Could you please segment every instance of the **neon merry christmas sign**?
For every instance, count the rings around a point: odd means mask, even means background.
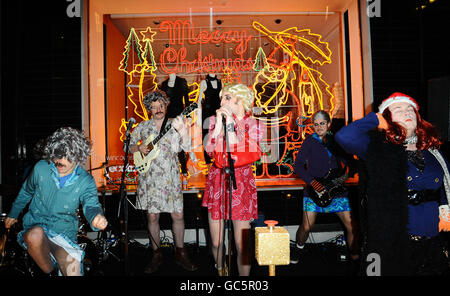
[[[169,38],[169,46],[161,52],[160,60],[161,70],[166,73],[223,73],[227,68],[231,69],[235,72],[246,71],[250,71],[253,66],[253,61],[251,57],[246,59],[244,57],[248,47],[248,44],[252,37],[245,30],[235,31],[231,30],[225,31],[216,30],[212,31],[200,30],[197,34],[194,25],[190,20],[177,20],[175,21],[164,21],[159,26],[160,32],[168,32]],[[186,60],[187,52],[186,44],[194,45],[207,44],[224,44],[236,43],[234,51],[238,58],[216,58],[210,53],[205,56],[202,51],[197,51],[197,58],[191,61]],[[182,47],[177,50],[170,46],[181,45]]]
[[[244,30],[213,31],[197,30],[190,20],[178,20],[174,21],[163,21],[156,31],[149,27],[138,33],[132,28],[128,37],[119,70],[128,74],[127,92],[128,100],[133,104],[133,113],[143,120],[150,119],[142,102],[145,91],[158,89],[155,72],[157,68],[164,73],[195,73],[199,74],[210,73],[222,74],[222,82],[240,82],[240,72],[246,71],[252,75],[252,87],[255,93],[255,106],[262,111],[259,120],[270,129],[284,130],[285,132],[262,143],[264,147],[273,146],[274,143],[284,143],[282,151],[276,152],[262,149],[264,153],[262,161],[255,164],[260,168],[256,178],[273,178],[288,177],[293,174],[293,162],[305,136],[312,133],[310,116],[317,110],[325,110],[332,113],[334,106],[334,96],[318,67],[331,63],[331,52],[327,43],[321,40],[322,36],[312,33],[307,29],[299,30],[296,26],[280,31],[271,31],[257,21],[252,23],[253,29],[261,36],[267,37],[274,45],[273,49],[266,54],[260,46],[253,58],[244,58],[248,50],[250,40],[255,36]],[[197,45],[200,47],[205,44],[234,44],[234,58],[226,58],[214,57],[210,52],[206,55],[200,51],[196,51],[196,58],[187,61],[187,46]],[[162,50],[157,64],[153,51],[154,37],[158,34],[167,34],[168,44]],[[189,101],[200,102],[199,84],[193,81],[190,85]],[[285,173],[273,175],[269,174],[269,165],[274,165],[284,168]],[[278,112],[289,101],[296,105],[287,112]],[[128,123],[122,118],[120,129],[122,141]],[[281,61],[276,55],[280,50],[283,54]],[[203,168],[198,162],[193,165]]]

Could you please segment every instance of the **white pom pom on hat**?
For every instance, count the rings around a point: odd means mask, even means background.
[[[391,104],[400,102],[404,102],[408,103],[414,107],[417,112],[419,110],[419,106],[415,100],[411,97],[402,93],[396,92],[394,93],[384,100],[382,102],[379,107],[379,113],[383,113],[383,111],[391,105]]]

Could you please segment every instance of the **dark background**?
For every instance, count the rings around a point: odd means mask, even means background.
[[[1,1],[1,73],[0,86],[1,120],[2,196],[14,196],[16,188],[22,184],[25,169],[34,162],[33,148],[38,140],[46,137],[61,126],[81,127],[81,25],[80,18],[69,18],[65,12],[69,3],[63,0],[53,1]],[[450,0],[436,0],[432,3],[425,1],[393,1],[381,0],[381,17],[371,17],[370,22],[370,30],[372,50],[373,88],[376,109],[382,99],[394,92],[399,91],[414,97],[421,106],[421,113],[424,118],[432,121],[433,117],[428,113],[429,91],[428,87],[430,79],[450,76],[450,59],[446,42],[450,25]],[[448,105],[448,96],[432,98]],[[8,199],[2,204],[7,207]],[[448,117],[443,120],[448,123]]]
[[[396,1],[385,1],[381,0],[381,17],[372,17],[370,20],[372,52],[374,107],[378,107],[381,101],[395,91],[403,92],[415,98],[421,107],[421,115],[429,120],[427,112],[428,86],[429,80],[450,75],[450,59],[446,47],[450,25],[450,0],[437,0],[432,3],[424,0]],[[425,4],[423,9],[417,8]]]
[[[61,126],[81,127],[81,23],[80,18],[69,18],[66,13],[66,9],[69,2],[62,0],[54,1],[1,1],[1,128],[2,184],[17,185],[23,180],[24,169],[34,161],[32,151],[37,141],[48,136]],[[26,151],[22,150],[25,145]]]

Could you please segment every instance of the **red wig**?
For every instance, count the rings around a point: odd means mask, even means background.
[[[418,139],[416,146],[418,150],[425,150],[430,148],[434,148],[439,149],[442,144],[439,134],[436,128],[430,123],[422,119],[422,118],[415,108],[414,110],[417,120],[417,126],[415,132]],[[392,115],[389,109],[390,108],[386,108],[382,114],[387,122],[389,127],[386,131],[386,139],[391,142],[395,144],[401,144],[405,141],[406,137],[406,130],[402,126],[397,123],[392,121]]]

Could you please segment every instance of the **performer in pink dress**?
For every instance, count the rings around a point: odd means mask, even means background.
[[[210,119],[209,133],[205,140],[205,151],[214,158],[214,151],[223,151],[223,140],[224,130],[222,118],[225,117],[229,145],[241,143],[248,139],[250,149],[255,149],[264,134],[264,129],[257,119],[250,116],[250,111],[254,98],[253,91],[243,84],[225,85],[221,92],[221,106]],[[232,190],[231,219],[233,223],[234,236],[237,252],[237,264],[240,276],[249,275],[251,265],[250,240],[250,222],[258,217],[257,202],[257,194],[256,185],[251,163],[241,166],[235,166],[235,176],[237,188]],[[229,175],[225,173],[223,169],[219,167],[216,160],[212,165],[207,178],[202,206],[207,207],[212,243],[212,249],[219,275],[228,275],[228,270],[223,261],[223,234],[224,220],[229,218]]]

